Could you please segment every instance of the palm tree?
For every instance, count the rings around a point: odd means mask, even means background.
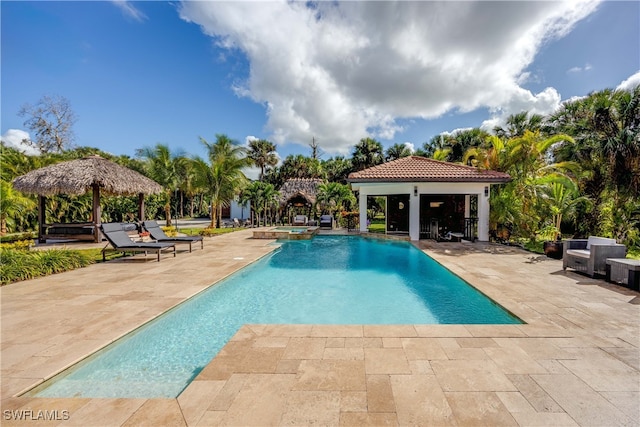
[[[200,174],[211,197],[211,227],[220,227],[220,222],[223,206],[228,206],[230,202],[240,191],[248,180],[241,170],[250,165],[251,160],[245,156],[246,150],[224,134],[217,134],[215,143],[210,143],[201,137],[201,141],[208,151],[209,162],[207,163],[200,159],[196,159],[196,165],[200,170]]]
[[[355,197],[349,186],[334,182],[326,182],[319,185],[316,197],[318,202],[322,208],[332,214],[345,208],[349,208],[356,203]]]
[[[172,225],[171,218],[171,195],[178,187],[180,183],[178,171],[178,166],[184,156],[180,153],[172,153],[167,145],[157,143],[155,147],[146,147],[136,150],[136,155],[145,159],[145,169],[147,176],[157,182],[164,187],[164,195],[165,203],[164,207],[166,223],[167,228]]]
[[[543,208],[541,188],[537,183],[544,177],[558,179],[562,177],[575,176],[580,172],[574,162],[561,162],[553,163],[550,154],[552,147],[565,143],[573,143],[573,139],[566,135],[561,134],[546,138],[539,133],[526,130],[522,136],[505,141],[496,136],[489,137],[484,148],[477,147],[468,150],[463,159],[481,168],[495,170],[509,173],[512,179],[509,183],[497,186],[491,194],[491,216],[492,228],[500,224],[515,228],[516,233],[523,237],[534,238],[541,225]]]
[[[249,143],[248,157],[253,161],[256,166],[260,167],[261,171],[259,179],[262,181],[264,177],[266,168],[275,166],[278,162],[278,158],[276,152],[276,145],[268,140],[258,139],[260,140],[251,140]]]
[[[283,182],[292,178],[322,178],[324,175],[324,171],[319,160],[304,156],[304,155],[299,154],[297,155],[290,155],[286,157],[279,169],[280,178]]]
[[[523,136],[526,131],[535,132],[541,130],[543,124],[544,118],[543,116],[536,114],[529,115],[529,113],[525,111],[519,113],[510,115],[506,121],[506,128],[497,125],[494,129],[495,135],[501,138],[510,139]]]
[[[385,156],[386,161],[390,161],[395,160],[412,155],[412,151],[406,144],[402,144],[396,143],[388,148],[386,151],[386,158]]]
[[[354,167],[354,171],[358,171],[383,163],[384,159],[382,144],[376,140],[371,138],[362,138],[359,143],[355,145],[352,155],[352,162]]]

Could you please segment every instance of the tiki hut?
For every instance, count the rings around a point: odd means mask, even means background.
[[[13,185],[16,190],[26,193],[38,194],[38,221],[39,225],[38,238],[40,242],[46,242],[47,227],[57,228],[56,232],[48,232],[49,236],[62,237],[99,242],[101,238],[99,229],[101,213],[100,204],[100,192],[111,195],[138,195],[139,205],[138,218],[144,221],[144,194],[159,194],[164,190],[159,184],[139,173],[97,155],[92,155],[85,158],[62,162],[32,171],[13,180]],[[91,220],[85,223],[63,224],[45,224],[45,197],[58,194],[81,195],[91,190],[93,194],[92,216]]]
[[[312,209],[316,203],[316,198],[318,187],[323,181],[315,178],[294,178],[286,181],[279,190],[280,196],[279,200],[282,216],[290,219],[291,215],[304,214],[310,217]]]

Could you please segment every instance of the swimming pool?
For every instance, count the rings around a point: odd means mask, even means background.
[[[427,323],[498,324],[512,324],[521,322],[409,243],[371,240],[353,236],[318,236],[310,241],[287,241],[273,254],[247,267],[124,338],[36,393],[40,397],[176,397],[214,356],[244,323],[301,324],[422,324]]]

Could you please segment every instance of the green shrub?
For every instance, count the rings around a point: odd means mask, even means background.
[[[0,243],[0,247],[4,249],[29,250],[28,249],[33,246],[34,246],[34,240],[30,239],[28,240],[20,240],[9,243]]]
[[[162,226],[160,227],[168,237],[173,237],[177,236],[177,232],[175,227],[171,226],[167,227],[168,226]]]
[[[12,243],[17,241],[28,240],[32,240],[36,238],[35,233],[31,232],[26,232],[22,233],[14,233],[2,236],[0,236],[0,243]]]
[[[218,235],[232,232],[241,229],[227,228],[215,228],[207,227],[209,228],[205,228],[200,231],[200,235],[206,237]]]
[[[56,249],[37,251],[27,251],[10,248],[0,248],[0,284],[5,284],[17,281],[29,279],[70,270],[86,266],[93,263],[91,256],[78,250]]]

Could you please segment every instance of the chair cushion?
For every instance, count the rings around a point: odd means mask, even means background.
[[[567,255],[568,255],[576,257],[585,258],[590,258],[590,252],[589,250],[577,249],[569,249],[566,251]]]
[[[590,248],[592,244],[601,245],[612,245],[616,244],[616,240],[611,238],[607,238],[594,236],[589,236],[591,237],[588,237],[587,245],[587,249],[591,249]]]

